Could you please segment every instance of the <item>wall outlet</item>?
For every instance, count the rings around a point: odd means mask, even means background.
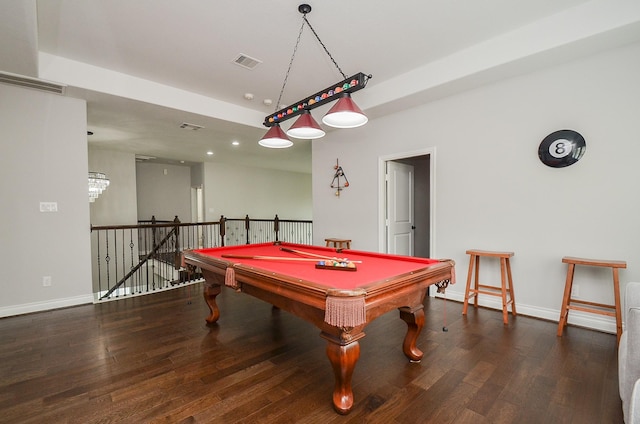
[[[574,298],[579,298],[580,296],[580,286],[576,284],[573,284],[572,287],[571,297]]]
[[[43,276],[42,279],[42,283],[43,287],[48,287],[52,285],[52,277],[50,276]]]

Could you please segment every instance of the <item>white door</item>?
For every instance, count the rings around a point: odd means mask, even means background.
[[[387,253],[412,256],[414,252],[414,166],[392,161],[387,161],[387,233]]]

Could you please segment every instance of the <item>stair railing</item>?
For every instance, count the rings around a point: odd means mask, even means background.
[[[277,241],[286,241],[295,243],[312,244],[312,221],[298,220],[282,220],[276,215],[274,219],[251,219],[247,214],[244,218],[228,218],[221,216],[219,221],[196,223],[181,223],[177,215],[173,221],[160,221],[153,218],[147,221],[140,221],[138,225],[91,226],[93,290],[96,302],[149,293],[201,281],[201,275],[188,272],[181,264],[181,250]]]

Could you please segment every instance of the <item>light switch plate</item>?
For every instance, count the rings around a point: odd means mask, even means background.
[[[40,202],[40,212],[56,212],[58,211],[58,207],[57,202]]]

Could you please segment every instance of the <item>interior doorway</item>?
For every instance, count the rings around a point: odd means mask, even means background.
[[[192,186],[191,189],[191,222],[204,222],[204,211],[203,190],[202,186]],[[198,249],[203,247],[204,238],[203,240],[202,226],[197,226]]]
[[[435,204],[434,200],[435,188],[435,148],[420,151],[403,153],[391,156],[381,157],[379,163],[380,182],[379,187],[380,197],[380,232],[379,246],[381,252],[423,257],[431,257],[435,255],[434,248],[434,236]]]

